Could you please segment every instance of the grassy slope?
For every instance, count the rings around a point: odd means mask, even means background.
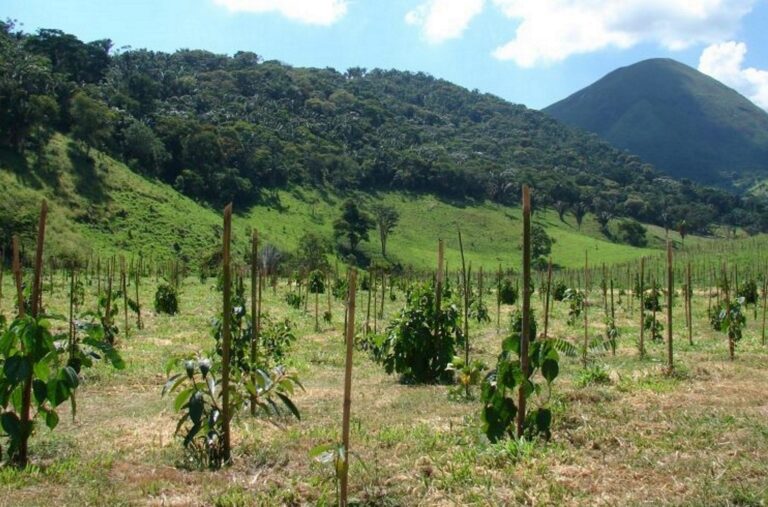
[[[220,214],[179,194],[169,186],[139,176],[120,163],[95,152],[93,162],[79,155],[67,138],[58,135],[50,145],[46,166],[56,168],[46,172],[29,168],[25,163],[6,154],[1,158],[0,183],[32,209],[43,196],[51,201],[52,213],[49,252],[142,253],[146,256],[167,258],[177,251],[184,258],[193,262],[216,245],[221,223]],[[389,258],[420,268],[430,267],[435,263],[437,239],[441,237],[446,240],[446,256],[448,264],[457,267],[460,261],[456,226],[461,227],[467,253],[473,263],[492,270],[500,263],[506,266],[518,264],[521,226],[521,210],[488,203],[467,206],[448,203],[431,196],[411,196],[400,193],[384,193],[376,195],[360,194],[351,196],[365,204],[382,201],[395,206],[401,213],[401,223],[391,236],[388,246]],[[277,192],[278,199],[256,206],[235,218],[235,237],[242,247],[250,227],[257,227],[265,241],[287,250],[293,249],[305,231],[315,230],[329,237],[343,197],[306,189]],[[535,214],[535,221],[544,225],[556,241],[552,254],[555,263],[568,267],[583,266],[585,251],[589,251],[590,262],[595,264],[623,262],[653,251],[610,242],[600,234],[596,223],[588,216],[580,232],[570,216],[562,223],[552,210]],[[379,253],[378,234],[372,230],[370,241],[361,246],[374,257]],[[649,227],[650,246],[662,245],[663,229]],[[712,240],[689,238],[687,244],[706,244]]]

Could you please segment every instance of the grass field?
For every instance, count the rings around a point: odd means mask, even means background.
[[[601,365],[610,376],[604,383],[594,383],[576,359],[561,359],[561,376],[555,381],[553,437],[549,443],[517,441],[490,444],[480,432],[479,401],[449,401],[446,386],[404,386],[361,353],[356,351],[353,384],[351,449],[360,457],[351,461],[350,494],[363,505],[763,505],[768,502],[768,390],[768,349],[760,344],[759,325],[750,318],[734,362],[729,362],[725,337],[709,329],[705,294],[698,291],[694,297],[694,345],[687,345],[681,307],[675,307],[676,376],[662,374],[665,345],[648,343],[648,359],[637,359],[637,303],[632,314],[625,295],[616,310],[621,333],[617,355],[592,356],[591,365]],[[179,316],[156,315],[145,306],[145,329],[120,336],[119,347],[129,366],[119,373],[101,365],[87,372],[78,396],[78,416],[73,423],[64,408],[60,425],[54,433],[42,428],[32,441],[33,467],[24,471],[0,467],[0,505],[333,505],[336,496],[330,468],[308,457],[311,447],[340,439],[343,359],[342,306],[334,300],[333,323],[315,334],[313,313],[289,308],[282,301],[286,287],[281,281],[276,295],[266,291],[265,310],[273,316],[288,317],[296,324],[298,338],[287,365],[298,374],[307,389],[294,398],[303,420],[282,419],[280,427],[242,413],[234,425],[234,465],[217,472],[191,469],[173,432],[176,420],[171,399],[160,397],[167,358],[212,349],[209,321],[220,309],[220,297],[211,284],[188,278],[183,283]],[[494,365],[501,338],[495,330],[495,308],[492,304],[492,323],[472,329],[472,355]],[[555,303],[552,334],[577,342],[583,328],[566,326],[567,304]],[[59,276],[53,295],[43,295],[50,311],[64,311],[66,294]],[[595,290],[589,310],[592,334],[601,333],[602,305]],[[10,277],[6,276],[0,312],[11,313]],[[142,301],[151,301],[155,286],[154,279],[143,280]],[[403,305],[401,292],[394,303],[387,299],[385,313],[390,314]],[[364,320],[364,291],[358,304],[358,322]],[[95,283],[87,289],[86,307],[94,301]],[[502,322],[505,328],[510,307],[503,307]],[[538,295],[533,299],[534,309],[542,309]]]

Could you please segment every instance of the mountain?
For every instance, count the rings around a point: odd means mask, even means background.
[[[396,192],[422,197],[430,195],[457,206],[497,205],[517,206],[522,183],[532,185],[536,209],[556,209],[560,219],[590,212],[600,220],[603,237],[609,237],[609,222],[627,218],[672,229],[683,223],[690,233],[707,233],[717,222],[740,226],[753,231],[768,230],[768,205],[759,198],[736,197],[725,191],[667,177],[633,154],[617,149],[595,135],[567,126],[540,112],[421,73],[388,70],[295,68],[250,52],[222,55],[202,50],[181,50],[171,53],[137,50],[112,52],[109,39],[86,43],[58,30],[40,30],[33,35],[17,31],[11,22],[0,22],[0,147],[19,162],[7,165],[25,174],[31,166],[44,184],[54,184],[55,167],[46,151],[52,139],[67,139],[66,158],[86,171],[81,181],[97,182],[90,174],[102,155],[128,169],[147,184],[157,183],[209,211],[232,201],[239,211],[272,204],[278,194],[298,187],[332,195],[365,195]],[[93,190],[82,184],[74,187],[73,203]],[[12,229],[0,228],[2,244],[7,244]]]
[[[631,151],[670,175],[703,183],[729,186],[768,174],[768,114],[750,101],[716,80],[692,68],[671,59],[649,59],[614,71],[591,85],[544,109],[547,114],[565,123],[595,133],[617,147]]]

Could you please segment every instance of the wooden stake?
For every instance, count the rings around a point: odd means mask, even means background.
[[[667,336],[668,374],[672,374],[674,369],[673,356],[673,320],[672,316],[674,292],[674,283],[673,262],[671,242],[667,242],[667,289],[668,293],[667,298]]]
[[[529,361],[530,323],[531,314],[530,305],[531,249],[531,206],[530,189],[526,184],[522,186],[523,238],[523,255],[522,262],[523,266],[522,315],[522,328],[520,350],[521,369],[523,374],[523,382],[527,382],[529,375]],[[518,438],[523,436],[526,407],[526,397],[522,385],[518,390],[517,434]]]
[[[232,204],[228,204],[224,210],[223,251],[223,308],[222,331],[222,406],[223,428],[223,460],[228,463],[231,459],[231,442],[230,425],[231,417],[229,400],[230,360],[231,332],[231,267],[230,250],[231,232]]]
[[[353,360],[355,317],[356,287],[356,279],[357,273],[354,268],[349,270],[348,287],[348,314],[345,337],[346,349],[344,384],[343,412],[342,431],[342,446],[344,453],[342,471],[340,481],[340,495],[339,502],[340,506],[345,507],[348,505],[348,494],[349,444],[351,402],[351,391]]]

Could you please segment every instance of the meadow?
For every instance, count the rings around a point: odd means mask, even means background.
[[[693,297],[693,344],[688,344],[682,303],[675,305],[675,374],[664,374],[665,345],[646,338],[647,356],[639,358],[637,343],[638,306],[616,288],[616,320],[620,333],[615,356],[607,351],[590,353],[586,369],[579,358],[561,358],[561,374],[554,383],[551,404],[554,413],[551,441],[510,439],[491,444],[480,429],[480,403],[475,399],[449,399],[450,385],[402,385],[359,349],[354,355],[351,438],[350,499],[362,505],[641,505],[763,505],[768,499],[766,484],[768,441],[767,349],[761,342],[759,321],[750,318],[733,362],[728,359],[727,339],[708,325],[706,290],[697,289]],[[152,274],[141,279],[144,329],[136,330],[131,312],[127,335],[121,315],[115,319],[120,329],[117,345],[128,366],[119,372],[101,363],[84,373],[78,395],[78,414],[73,422],[67,407],[60,410],[61,422],[53,433],[42,427],[31,441],[32,464],[25,470],[0,467],[0,505],[334,505],[336,492],[332,467],[309,456],[315,446],[339,441],[344,367],[343,302],[332,298],[332,320],[315,333],[313,304],[297,309],[285,305],[285,293],[297,290],[284,279],[264,293],[263,310],[275,318],[288,318],[295,326],[296,339],[285,366],[297,374],[305,388],[292,397],[302,416],[300,421],[285,416],[273,420],[238,413],[233,426],[233,464],[215,472],[197,468],[174,435],[177,417],[170,397],[160,397],[168,359],[212,351],[210,320],[221,311],[221,295],[212,279],[184,278],[180,288],[180,313],[170,317],[149,309],[158,281]],[[471,356],[491,366],[508,331],[511,306],[501,305],[501,329],[497,331],[493,282],[486,285],[491,322],[470,324]],[[568,303],[553,302],[549,334],[578,344],[583,332],[580,321],[567,325]],[[69,286],[59,273],[44,285],[44,303],[49,312],[66,313]],[[592,335],[604,333],[604,311],[596,281],[587,307]],[[403,292],[396,288],[385,301],[384,318],[375,323],[378,330],[403,306]],[[10,276],[5,276],[1,312],[7,315],[12,312]],[[359,291],[357,323],[365,322],[366,291]],[[94,277],[86,287],[85,307],[96,298]],[[536,292],[532,302],[541,327],[542,300]]]

